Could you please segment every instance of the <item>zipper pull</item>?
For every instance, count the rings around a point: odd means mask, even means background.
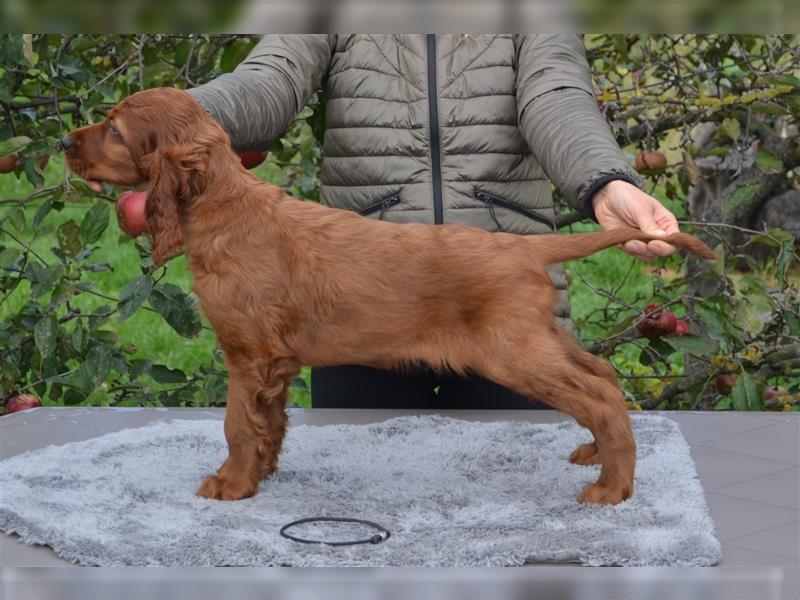
[[[388,209],[400,202],[399,196],[393,196],[388,198],[387,198],[381,202],[381,209]]]
[[[488,204],[492,204],[494,200],[495,199],[491,196],[483,192],[477,191],[475,193],[475,197],[479,200]]]

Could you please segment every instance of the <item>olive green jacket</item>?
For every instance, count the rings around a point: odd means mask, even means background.
[[[315,91],[324,88],[326,103],[320,202],[393,222],[460,223],[494,231],[530,234],[553,231],[555,218],[549,180],[557,186],[574,207],[591,215],[591,195],[612,178],[638,182],[597,108],[582,40],[578,35],[266,35],[234,72],[189,91],[223,126],[237,150],[264,149],[283,134]],[[551,276],[560,294],[557,314],[567,326],[569,306],[563,267],[553,268]]]

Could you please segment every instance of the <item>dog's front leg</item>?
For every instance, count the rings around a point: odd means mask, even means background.
[[[226,414],[224,428],[230,454],[216,474],[207,476],[196,493],[204,497],[225,500],[237,500],[255,495],[260,481],[276,469],[278,458],[286,428],[287,418],[284,410],[288,384],[297,371],[297,367],[284,361],[249,365],[231,365]]]

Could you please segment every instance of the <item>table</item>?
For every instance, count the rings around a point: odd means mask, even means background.
[[[800,598],[800,413],[658,412],[678,423],[690,447],[722,545],[723,557],[720,566],[710,570],[740,576],[746,573],[765,575],[764,581],[783,580],[779,598]],[[140,426],[162,419],[224,419],[224,409],[82,408],[39,408],[0,418],[0,456],[4,458],[49,445],[84,440],[120,429]],[[402,415],[436,413],[451,417],[472,420],[524,420],[540,424],[569,419],[557,411],[492,411],[488,410],[430,411],[331,409],[296,409],[288,409],[291,424],[371,423]],[[4,567],[69,565],[48,548],[21,545],[15,535],[1,535],[0,540],[0,564]],[[605,571],[573,567],[539,566],[542,572],[564,573],[553,577],[576,580],[565,571]],[[620,578],[625,569],[617,569],[614,577]],[[577,579],[602,576],[585,574]],[[742,583],[733,590],[745,590]],[[16,571],[14,577],[25,577]]]

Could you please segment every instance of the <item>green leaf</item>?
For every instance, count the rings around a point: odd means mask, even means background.
[[[26,223],[25,214],[22,208],[15,206],[7,212],[6,217],[16,230],[21,233],[25,231],[26,227]]]
[[[8,247],[0,251],[0,268],[15,268],[19,266],[18,261],[22,258],[23,254],[21,249]]]
[[[51,314],[46,316],[36,323],[34,330],[34,339],[36,346],[42,357],[46,357],[54,350],[58,331],[58,321],[55,314]]]
[[[118,312],[120,320],[125,320],[141,307],[150,294],[151,290],[151,281],[149,276],[143,275],[129,283],[121,292],[118,308]]]
[[[739,376],[731,391],[732,404],[734,409],[739,411],[748,410],[755,411],[764,409],[762,399],[759,393],[758,385],[755,379],[750,373],[743,371]]]
[[[132,380],[136,379],[144,373],[148,372],[153,363],[151,360],[143,359],[135,359],[130,361],[130,366],[129,375]]]
[[[36,160],[25,160],[23,166],[23,170],[28,181],[37,189],[41,187],[44,182],[44,178],[39,168]]]
[[[70,342],[73,348],[78,352],[82,353],[87,345],[88,339],[88,332],[80,320],[76,320],[75,328],[69,336]]]
[[[227,393],[227,384],[223,378],[215,374],[211,374],[203,378],[203,391],[208,405],[215,406],[224,405]]]
[[[179,67],[183,67],[187,61],[189,53],[191,46],[191,41],[187,39],[177,44],[175,48],[175,65]]]
[[[176,332],[185,337],[195,337],[201,332],[201,321],[192,299],[179,288],[172,284],[161,284],[153,288],[150,294],[150,304]]]
[[[37,229],[43,220],[47,215],[53,207],[53,203],[52,199],[48,199],[38,208],[35,214],[33,221],[33,228]]]
[[[727,317],[718,311],[714,306],[709,303],[701,302],[697,302],[694,308],[695,311],[703,323],[709,335],[718,340],[723,338],[726,328],[726,323]]]
[[[771,115],[782,115],[789,114],[790,110],[786,107],[774,102],[755,102],[749,106],[753,111]]]
[[[147,370],[147,373],[155,380],[160,383],[185,383],[187,378],[184,372],[178,369],[172,369],[160,364],[151,364]]]
[[[98,202],[87,212],[80,227],[80,236],[85,244],[92,244],[99,240],[109,223],[109,207],[104,203]]]
[[[73,406],[81,404],[86,400],[85,393],[79,390],[84,388],[77,389],[69,389],[64,393],[63,400],[64,404],[68,406]]]
[[[730,410],[732,407],[732,398],[729,396],[725,396],[718,400],[714,406],[714,410]]]
[[[795,336],[800,335],[800,316],[797,315],[790,312],[785,314],[785,319],[787,324],[789,328],[790,333]]]
[[[782,287],[786,285],[786,274],[793,258],[794,248],[794,243],[785,243],[781,248],[776,267],[776,272],[779,280]]]
[[[65,253],[73,256],[79,252],[82,247],[80,236],[80,228],[74,220],[70,219],[59,226],[56,232],[58,247]]]
[[[58,68],[62,75],[69,77],[82,73],[85,67],[76,56],[64,55],[61,58],[58,64]]]
[[[91,349],[82,368],[84,369],[86,377],[91,382],[93,387],[95,387],[104,381],[110,370],[111,364],[111,355],[110,348],[98,345]]]
[[[246,58],[250,51],[255,45],[254,41],[241,39],[234,41],[226,46],[220,60],[220,69],[224,72],[232,72],[239,63]]]
[[[731,118],[725,118],[719,128],[720,132],[730,139],[735,142],[738,140],[740,133],[740,124],[738,120]]]
[[[784,171],[785,167],[782,161],[774,155],[766,150],[760,149],[757,154],[756,158],[756,162],[760,169],[766,173],[775,173]]]
[[[16,136],[18,137],[13,137],[0,142],[0,158],[2,158],[18,152],[24,149],[32,142],[31,138],[24,136]]]
[[[708,355],[716,351],[718,344],[716,341],[695,335],[688,334],[681,336],[673,336],[665,339],[664,341],[678,351],[685,353],[701,356]]]
[[[742,204],[752,199],[759,187],[759,182],[739,186],[731,193],[723,207],[723,211],[727,214],[729,214]]]

